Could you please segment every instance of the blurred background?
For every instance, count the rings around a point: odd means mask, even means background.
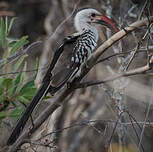
[[[144,74],[119,79],[109,83],[90,87],[77,90],[67,98],[68,102],[58,109],[51,118],[49,118],[33,136],[32,140],[36,143],[38,138],[42,137],[41,142],[37,144],[26,144],[21,147],[25,151],[34,151],[47,152],[51,151],[64,152],[137,152],[152,152],[153,150],[153,90],[153,84],[152,71]],[[101,12],[105,13],[108,17],[113,19],[120,30],[136,21],[144,18],[153,15],[153,5],[152,0],[79,0],[81,1],[68,0],[0,0],[0,16],[6,16],[10,19],[15,16],[15,20],[9,35],[9,39],[14,40],[21,38],[23,36],[28,35],[29,42],[25,48],[34,42],[40,42],[26,50],[28,55],[24,60],[27,64],[27,70],[32,72],[27,72],[26,81],[31,80],[36,73],[31,70],[35,69],[36,59],[39,59],[39,69],[35,82],[39,86],[46,68],[42,69],[48,65],[56,49],[62,42],[65,37],[75,32],[73,25],[73,19],[76,13],[80,8],[91,7],[96,9]],[[141,27],[136,30],[122,39],[122,51],[120,47],[120,42],[115,44],[103,54],[102,59],[116,53],[125,52],[130,52],[122,55],[115,56],[96,65],[82,81],[99,80],[103,80],[108,77],[121,72],[126,67],[128,62],[133,55],[135,49],[137,52],[127,70],[129,70],[144,66],[147,62],[146,47],[148,47],[149,51],[153,51],[153,39],[152,41],[153,27],[150,31],[149,36],[149,46],[147,45],[148,38],[142,39],[149,27]],[[4,118],[0,130],[0,147],[3,148],[15,122],[14,118]],[[34,113],[35,117],[45,109],[52,101],[52,97],[41,102]],[[99,41],[99,45],[109,38],[113,33],[104,27],[101,27],[102,36]],[[59,24],[71,14],[75,7],[76,8],[71,17],[54,33]],[[0,50],[0,55],[2,60],[3,49]],[[51,133],[50,135],[43,138],[47,133]],[[19,71],[24,67],[21,65]],[[8,69],[11,70],[11,64]]]

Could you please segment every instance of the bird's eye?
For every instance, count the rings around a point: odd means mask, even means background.
[[[96,15],[97,14],[93,13],[92,12],[91,17],[95,17]]]

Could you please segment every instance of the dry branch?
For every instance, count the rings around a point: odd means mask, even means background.
[[[142,73],[149,71],[147,70],[151,70],[150,69],[149,65],[146,65],[146,66],[135,69],[129,71],[114,75],[104,80],[98,81],[93,81],[81,83],[75,85],[75,89],[81,88],[85,88],[91,86],[98,85],[104,83],[105,83],[116,80],[117,79],[124,77],[126,77],[139,74],[144,74]]]

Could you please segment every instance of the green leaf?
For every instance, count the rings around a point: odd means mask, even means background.
[[[8,24],[8,17],[6,15],[5,20],[5,32],[7,36]]]
[[[24,110],[24,108],[22,107],[19,107],[15,108],[11,113],[10,112],[8,116],[11,117],[16,118],[14,119],[18,119],[20,115],[21,115]]]
[[[9,25],[7,33],[9,34],[10,31],[14,22],[15,18],[12,18]]]
[[[4,89],[3,85],[3,81],[5,80],[5,77],[1,77],[0,80],[0,95],[4,94],[3,93],[3,87]]]
[[[24,36],[13,45],[11,50],[10,51],[10,55],[12,55],[21,48],[29,42],[28,39],[27,41],[28,36]]]
[[[6,112],[0,112],[0,126],[1,128],[2,118],[3,120],[6,116]]]
[[[35,93],[37,89],[34,83],[34,80],[27,82],[21,89],[18,95],[19,96],[21,96],[29,100],[31,100],[31,99]]]
[[[5,78],[5,79],[2,84],[7,93],[7,96],[11,96],[11,93],[14,86],[13,85],[13,79],[11,78]]]
[[[0,103],[3,103],[5,99],[4,90],[3,81],[4,83],[5,77],[1,77],[0,80]]]
[[[9,41],[8,47],[13,47],[17,41],[18,40],[14,40],[10,42]]]
[[[29,100],[26,98],[22,96],[18,96],[17,99],[18,100],[21,102],[22,102],[27,105],[28,104],[30,100]]]
[[[24,72],[22,72],[22,81],[25,80],[26,74],[25,70],[26,72],[27,68],[27,62],[25,62],[24,65],[23,70]]]
[[[6,112],[0,112],[0,125],[1,127],[2,119],[4,119],[6,116]]]
[[[14,80],[13,81],[13,87],[11,92],[11,96],[15,95],[17,91],[17,88],[21,87],[20,86],[22,73],[18,73],[18,74]]]
[[[24,85],[21,89],[20,91],[21,93],[25,91],[25,89],[26,89],[30,88],[35,87],[34,80],[30,80],[32,81],[29,81],[25,84]]]
[[[6,112],[0,112],[0,128],[1,126],[2,121],[6,116]]]
[[[52,98],[52,96],[44,96],[43,98],[44,100]]]
[[[4,95],[0,95],[0,103],[3,103],[5,100],[5,96]]]
[[[5,26],[3,18],[1,17],[0,31],[0,37],[3,50],[5,47],[6,39]]]
[[[26,54],[22,56],[21,56],[15,64],[14,63],[13,70],[11,71],[16,72],[17,71],[20,65],[21,65],[25,58],[25,57],[29,56]]]
[[[12,87],[13,83],[13,79],[11,78],[5,78],[2,84],[4,88],[6,88],[8,90]]]
[[[19,94],[18,93],[22,87],[24,81],[26,76],[26,72],[25,73],[24,70],[25,72],[27,68],[27,62],[25,62],[23,69],[23,72],[22,72],[20,72],[16,78],[16,80],[14,82],[14,87],[15,85],[14,92],[15,94]]]
[[[34,95],[37,89],[35,88],[37,87],[32,87],[30,88],[26,88],[22,89],[19,93],[19,96],[22,96],[27,99],[31,100],[31,99]]]
[[[36,72],[34,78],[36,78],[39,68],[39,60],[40,59],[36,58]]]
[[[2,111],[1,113],[0,111],[0,119],[2,119],[6,117],[6,112]]]

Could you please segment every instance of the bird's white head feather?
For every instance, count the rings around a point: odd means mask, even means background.
[[[91,14],[97,14],[101,15],[100,14],[97,10],[90,8],[86,8],[88,9],[84,9],[78,12],[76,15],[74,19],[74,24],[77,31],[80,32],[84,30],[85,29],[87,29],[96,30],[95,26],[93,24],[89,24],[91,23]]]

